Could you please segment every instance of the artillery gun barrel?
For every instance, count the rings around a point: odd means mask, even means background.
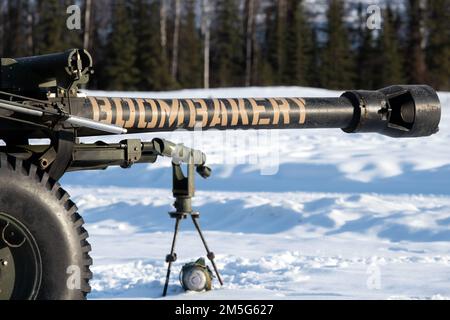
[[[238,99],[168,99],[92,97],[72,99],[71,114],[94,120],[106,124],[115,125],[127,129],[129,133],[172,131],[179,129],[192,130],[199,129],[203,130],[216,129],[222,130],[231,129],[293,129],[316,128],[340,128],[349,133],[358,132],[374,132],[393,137],[411,137],[428,136],[437,132],[441,114],[439,99],[435,91],[430,86],[420,85],[415,86],[394,86],[376,91],[347,91],[341,97],[331,98],[274,98],[258,99],[254,98]],[[88,128],[79,128],[78,136],[86,136],[100,134]]]
[[[415,137],[428,136],[437,133],[441,115],[440,103],[437,94],[431,87],[424,85],[397,85],[374,91],[347,91],[342,96],[333,98],[323,98],[277,97],[262,99],[253,98],[239,99],[166,99],[91,97],[81,97],[78,93],[79,85],[87,83],[92,72],[92,58],[86,50],[72,49],[65,52],[41,56],[14,59],[8,58],[1,59],[0,78],[0,89],[10,94],[2,95],[6,99],[32,106],[37,106],[64,114],[65,126],[77,128],[77,136],[91,136],[109,134],[173,131],[179,129],[191,130],[228,129],[292,129],[315,128],[340,128],[349,133],[358,132],[374,132],[393,137]],[[17,124],[10,126],[6,121],[0,128],[0,134],[9,128],[23,130]],[[20,105],[5,104],[3,109],[14,112]],[[34,138],[39,132],[27,130],[28,138]],[[46,100],[43,104],[35,99]],[[20,96],[35,100],[20,99]]]

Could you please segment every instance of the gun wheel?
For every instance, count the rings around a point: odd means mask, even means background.
[[[0,300],[8,300],[17,297],[21,297],[29,299],[36,299],[42,275],[42,263],[38,247],[35,240],[30,232],[24,225],[8,214],[0,212]]]
[[[92,264],[92,260],[89,255],[91,248],[87,240],[88,235],[83,226],[84,222],[77,212],[77,208],[68,195],[57,182],[51,180],[47,173],[39,170],[33,165],[12,157],[0,154],[0,300],[10,299],[15,300],[41,299],[50,300],[67,300],[84,299],[90,291],[89,280],[93,277],[89,269]]]

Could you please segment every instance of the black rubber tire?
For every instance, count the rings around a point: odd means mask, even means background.
[[[26,227],[34,238],[40,253],[42,264],[42,276],[36,299],[41,300],[78,300],[85,299],[90,290],[89,281],[93,276],[89,268],[92,264],[92,260],[89,254],[91,247],[87,241],[88,233],[83,227],[84,221],[78,213],[76,205],[70,200],[67,192],[61,188],[60,184],[49,178],[48,174],[40,170],[36,166],[0,153],[0,211],[14,217]],[[67,284],[71,275],[69,270],[73,270],[74,266],[80,271],[80,286],[71,286]]]

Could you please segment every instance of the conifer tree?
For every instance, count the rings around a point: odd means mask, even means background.
[[[160,22],[160,10],[161,2],[157,1],[139,0],[135,0],[133,9],[134,25],[133,33],[136,37],[136,58],[134,68],[140,71],[137,77],[137,88],[140,90],[161,90],[170,89],[175,87],[175,82],[170,73],[167,57],[164,53],[161,45]]]
[[[266,33],[264,49],[264,53],[266,64],[261,67],[265,68],[264,73],[268,79],[267,84],[276,85],[282,84],[283,80],[283,67],[285,64],[286,52],[285,54],[286,46],[286,27],[287,5],[286,0],[272,0],[266,12]]]
[[[37,22],[34,28],[34,36],[33,34],[36,54],[41,54],[59,52],[67,50],[71,48],[82,47],[82,31],[75,29],[70,31],[67,27],[67,18],[69,17],[67,13],[67,8],[74,3],[70,0],[38,0],[36,7],[37,12],[36,17]]]
[[[202,51],[201,37],[198,29],[196,25],[195,6],[196,0],[186,0],[184,13],[181,24],[180,45],[181,43],[179,56],[180,60],[179,62],[178,81],[181,87],[186,88],[195,88],[202,87],[203,74]]]
[[[327,36],[322,59],[322,65],[321,72],[322,84],[325,88],[338,89],[351,88],[353,85],[353,81],[354,77],[352,65],[352,57],[350,48],[350,44],[348,36],[348,30],[343,20],[344,12],[343,1],[339,0],[331,0],[328,10],[327,15],[328,20],[326,30]]]
[[[107,78],[106,88],[109,90],[131,90],[135,89],[139,79],[138,78],[139,70],[135,67],[137,50],[136,49],[137,41],[133,30],[131,8],[129,2],[122,0],[116,0],[113,5],[112,18],[112,29],[108,37],[107,50],[108,53],[106,66],[104,71]]]
[[[428,12],[427,27],[429,36],[427,49],[426,52],[428,65],[431,77],[431,82],[437,89],[444,90],[450,90],[450,1],[446,0],[428,0],[427,5]]]
[[[301,0],[288,0],[287,3],[286,30],[286,34],[283,45],[285,46],[284,52],[285,56],[282,62],[282,84],[287,85],[307,85],[310,78],[308,74],[309,70],[308,66],[312,60],[312,38],[311,31],[307,23]]]
[[[239,18],[240,17],[238,4],[236,0],[217,0],[216,5],[216,16],[213,22],[212,34],[211,39],[213,43],[212,52],[212,68],[211,81],[214,86],[241,86],[244,82],[245,66],[242,49],[242,24]]]
[[[27,8],[27,1],[21,0],[7,0],[5,4],[4,23],[5,30],[7,30],[4,34],[3,44],[4,50],[4,56],[11,57],[18,57],[27,55],[26,38],[27,33],[26,26],[24,23],[24,19],[26,19],[24,13]]]
[[[377,69],[380,76],[380,80],[376,87],[382,87],[404,82],[403,69],[403,64],[397,32],[395,28],[395,23],[396,17],[389,5],[383,13],[383,26],[378,42],[379,64],[376,69]]]
[[[376,89],[376,82],[380,82],[378,74],[379,73],[376,68],[379,53],[375,45],[375,41],[372,30],[367,27],[367,15],[362,4],[359,4],[358,8],[359,22],[356,31],[356,48],[355,61],[356,59],[355,68],[355,84],[358,89]]]
[[[425,59],[425,54],[423,45],[424,41],[423,27],[424,25],[424,14],[423,9],[421,6],[421,0],[408,0],[407,13],[408,22],[407,23],[407,47],[405,53],[406,71],[408,78],[408,82],[414,84],[423,83],[427,83],[427,69]]]
[[[91,77],[87,86],[91,89],[100,89],[105,88],[108,81],[105,70],[108,59],[104,58],[108,55],[107,31],[110,27],[112,12],[112,10],[105,10],[111,2],[108,0],[96,0],[92,1],[91,16],[91,47],[89,51],[95,63],[94,69],[96,73]]]
[[[182,87],[199,87],[203,84],[215,86],[267,85],[297,85],[320,86],[337,89],[355,87],[369,89],[397,83],[428,83],[441,90],[450,90],[450,2],[446,0],[403,0],[407,10],[401,16],[388,7],[383,12],[382,30],[374,32],[366,27],[367,15],[362,5],[359,7],[360,23],[350,34],[344,19],[350,15],[344,9],[345,0],[330,0],[325,29],[305,12],[309,7],[302,5],[302,0],[114,0],[0,0],[0,55],[5,56],[22,56],[62,51],[83,45],[83,16],[81,30],[69,30],[66,25],[68,15],[66,10],[69,5],[78,4],[84,9],[87,3],[92,3],[90,12],[80,11],[91,17],[90,32],[85,34],[94,58],[96,72],[89,84],[90,88],[103,88],[123,90],[163,90]],[[178,55],[175,49],[175,33],[176,3],[181,3]],[[176,70],[175,79],[171,74]],[[203,13],[199,17],[201,6]]]
[[[307,85],[314,87],[319,87],[321,82],[320,75],[320,50],[318,41],[317,36],[317,30],[312,27],[310,35],[310,42],[311,44],[309,52],[309,60],[307,66]]]
[[[275,0],[272,0],[271,5],[265,8],[264,13],[265,18],[264,21],[264,36],[263,40],[260,45],[261,58],[258,62],[258,67],[257,67],[259,76],[256,82],[257,85],[273,85],[276,81],[274,73],[274,69],[273,65],[275,60],[276,54],[274,54],[275,49],[271,46],[275,43],[275,36],[276,28],[274,27],[274,23],[276,15],[276,9]]]
[[[64,32],[67,30],[66,25],[66,9],[63,2],[59,0],[38,0],[37,5],[38,15],[37,19],[38,21],[35,30],[35,41],[37,54],[42,54],[58,52],[68,49],[66,45],[66,41],[64,37]]]

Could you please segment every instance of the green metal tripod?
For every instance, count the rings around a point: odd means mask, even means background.
[[[190,216],[195,227],[207,252],[207,257],[211,262],[220,285],[223,285],[223,282],[215,262],[215,255],[209,248],[201,230],[198,220],[200,216],[199,212],[192,211],[192,198],[195,193],[195,166],[198,173],[204,178],[210,177],[211,171],[208,167],[201,165],[195,165],[192,160],[187,163],[187,176],[184,175],[180,164],[172,163],[173,179],[173,195],[175,199],[174,207],[177,210],[169,213],[170,217],[175,219],[175,228],[171,248],[171,252],[166,257],[166,261],[168,265],[167,273],[163,292],[163,296],[166,296],[170,277],[172,264],[177,260],[177,255],[175,252],[175,248],[181,220]]]

